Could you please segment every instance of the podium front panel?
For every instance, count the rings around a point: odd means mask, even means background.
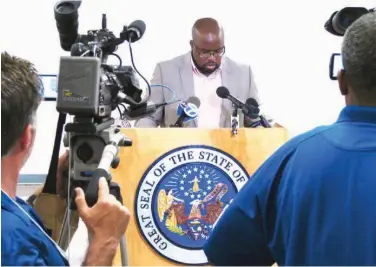
[[[285,128],[253,129],[239,129],[237,136],[232,136],[230,129],[219,129],[209,130],[193,128],[159,128],[157,129],[122,129],[122,132],[133,141],[132,147],[125,147],[120,150],[120,164],[117,169],[111,171],[114,181],[120,184],[125,207],[130,210],[132,217],[126,233],[126,240],[129,265],[135,266],[207,265],[207,260],[201,248],[210,234],[219,216],[258,167],[277,149],[288,140],[288,134]],[[121,266],[120,250],[114,260],[114,265]]]

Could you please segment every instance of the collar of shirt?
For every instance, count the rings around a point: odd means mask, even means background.
[[[46,245],[41,249],[39,257],[44,257],[42,259],[53,266],[62,265],[70,266],[64,251],[58,247],[58,245],[49,237],[45,228],[40,218],[34,209],[27,204],[27,202],[20,198],[12,199],[2,190],[1,193],[1,197],[2,219],[10,221],[9,219],[3,211],[7,211],[20,219],[19,223],[14,224],[14,229],[18,229],[19,233],[23,231],[28,231],[28,236],[12,240],[12,246],[7,247],[12,252],[9,254],[13,255],[13,252],[17,253],[23,250],[27,244],[32,244],[34,251],[34,243],[37,248],[42,244]],[[22,262],[29,261],[28,257],[31,256],[26,253],[22,258],[10,259],[5,260],[15,263],[18,261]],[[13,225],[9,228],[12,230]],[[52,250],[53,246],[56,250]],[[33,238],[29,239],[31,235]],[[4,258],[8,256],[5,254]],[[14,264],[19,266],[19,264]]]
[[[195,75],[200,76],[204,76],[199,70],[198,70],[193,61],[192,55],[191,58],[192,71]],[[208,76],[205,76],[206,77],[210,78],[214,78],[221,72],[223,65],[222,67],[223,63],[223,62],[222,62],[218,69],[214,72]],[[223,59],[221,60],[223,61]]]
[[[34,220],[44,229],[42,222],[39,217],[34,210],[30,207],[28,203],[22,199],[18,197],[17,196],[15,200],[13,200],[7,195],[2,191],[1,192],[1,208],[5,210],[7,210],[11,212],[18,217],[29,226],[30,222],[29,219],[22,214],[21,210],[17,207],[15,203],[16,203],[20,206],[30,215],[31,215]]]
[[[376,107],[355,106],[346,106],[341,112],[338,118],[337,122],[348,122],[350,121],[355,122],[359,122],[376,124]]]

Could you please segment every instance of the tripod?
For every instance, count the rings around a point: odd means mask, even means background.
[[[101,177],[105,177],[109,184],[110,193],[115,196],[118,201],[123,205],[123,199],[121,193],[120,186],[116,183],[111,181],[111,175],[109,171],[110,167],[115,168],[119,165],[120,161],[118,155],[120,146],[132,146],[132,141],[124,136],[120,131],[119,127],[107,127],[113,123],[113,119],[99,125],[89,122],[83,123],[83,122],[67,124],[66,132],[74,135],[69,138],[69,145],[65,141],[65,146],[71,146],[73,160],[72,169],[69,173],[73,176],[70,188],[69,187],[70,196],[66,212],[64,217],[63,224],[58,243],[60,247],[64,250],[68,248],[70,237],[71,211],[76,210],[74,189],[78,186],[82,188],[85,192],[87,204],[91,207],[96,203],[98,196],[98,182]],[[120,241],[120,247],[122,266],[128,266],[128,259],[126,241],[124,234]],[[100,161],[97,166],[93,163]],[[92,173],[89,178],[87,173]]]

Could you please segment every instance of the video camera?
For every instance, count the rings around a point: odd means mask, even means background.
[[[347,29],[352,23],[362,16],[370,12],[376,12],[376,7],[369,10],[363,7],[346,7],[342,9],[333,13],[325,24],[324,26],[325,30],[332,34],[336,36],[344,36]],[[337,80],[337,74],[339,70],[343,68],[342,57],[340,53],[333,53],[330,58],[329,71],[329,76],[331,80]]]
[[[73,122],[65,124],[65,132],[64,145],[70,148],[70,165],[69,178],[74,187],[79,186],[86,190],[86,200],[91,207],[97,200],[97,193],[98,179],[105,176],[110,183],[111,181],[110,167],[115,168],[119,165],[118,151],[120,146],[131,146],[133,142],[122,134],[119,127],[114,124],[115,120],[111,116],[112,111],[118,108],[121,115],[132,113],[142,117],[153,112],[157,108],[151,109],[146,108],[150,93],[150,86],[146,79],[138,72],[134,65],[131,44],[141,39],[146,29],[144,21],[136,20],[128,26],[124,26],[118,38],[107,27],[107,18],[105,14],[102,15],[102,28],[98,30],[90,30],[85,34],[78,34],[78,10],[81,5],[81,1],[72,1],[62,1],[55,4],[54,11],[56,24],[62,49],[70,52],[71,56],[61,56],[57,87],[57,110],[60,114],[68,114],[73,116]],[[133,67],[129,66],[122,66],[122,60],[115,52],[118,46],[126,41],[129,43],[130,54]],[[142,91],[136,78],[135,73],[136,71],[147,84],[148,94],[146,98],[142,99]],[[109,56],[115,56],[119,61],[119,65],[110,65],[106,63]],[[71,207],[75,209],[75,203],[71,200]],[[119,106],[123,106],[123,112],[121,112]]]
[[[81,187],[85,192],[87,204],[92,207],[96,202],[98,197],[98,181],[101,177],[105,177],[109,183],[110,191],[121,203],[122,201],[119,185],[111,181],[110,167],[115,168],[121,163],[118,155],[120,146],[132,146],[132,141],[121,133],[120,127],[114,125],[115,120],[111,116],[112,111],[118,108],[120,114],[132,118],[141,117],[153,113],[161,104],[149,106],[147,102],[150,96],[150,86],[147,80],[139,73],[134,65],[131,43],[135,42],[142,38],[146,28],[145,22],[137,20],[124,27],[117,38],[112,31],[107,29],[107,18],[105,14],[102,15],[102,28],[98,30],[90,30],[85,34],[78,34],[78,11],[82,1],[62,1],[55,4],[54,12],[61,48],[65,51],[70,51],[71,56],[61,56],[57,87],[57,110],[60,114],[55,141],[54,151],[44,191],[53,190],[56,185],[54,168],[58,153],[64,124],[67,114],[73,115],[73,122],[65,124],[65,131],[64,146],[69,147],[70,155],[68,178],[69,186],[68,208],[63,229],[58,244],[63,248],[67,248],[67,231],[69,223],[69,210],[76,209],[74,187]],[[130,54],[132,66],[122,66],[122,58],[114,53],[119,45],[126,41],[129,43]],[[147,83],[148,96],[142,99],[143,90],[140,89],[135,72]],[[119,65],[110,65],[106,63],[109,56],[115,56],[119,61]],[[124,107],[121,113],[119,106]]]
[[[135,21],[128,26],[124,26],[118,39],[112,32],[107,29],[107,19],[105,14],[102,15],[102,29],[96,30],[89,30],[87,35],[78,34],[78,9],[81,5],[81,1],[65,1],[55,4],[55,17],[60,39],[60,44],[64,51],[71,51],[71,57],[62,57],[60,61],[60,69],[58,83],[57,111],[76,116],[84,117],[105,118],[110,116],[111,112],[121,103],[125,103],[129,105],[133,108],[146,104],[146,101],[141,101],[142,90],[138,88],[139,84],[135,76],[135,72],[133,68],[129,66],[122,66],[122,61],[120,57],[114,53],[119,45],[126,41],[130,43],[137,41],[142,37],[145,31],[146,27],[145,23],[139,20]],[[105,63],[110,55],[117,57],[119,61],[119,65],[114,67]],[[131,52],[132,62],[133,64],[133,56]]]

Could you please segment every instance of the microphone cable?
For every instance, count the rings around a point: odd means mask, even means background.
[[[170,104],[177,101],[175,101],[176,96],[175,91],[171,89],[171,88],[165,85],[161,84],[154,84],[150,86],[153,87],[160,87],[164,88],[168,90],[172,93],[172,96],[170,100],[166,101],[167,104]]]
[[[131,42],[131,38],[129,38],[128,42],[129,46],[129,50],[131,62],[133,68],[136,72],[145,82],[147,86],[147,94],[146,98],[139,103],[137,104],[140,106],[144,104],[146,104],[150,97],[151,93],[151,87],[148,81],[147,80],[137,69],[134,62],[133,52]]]

